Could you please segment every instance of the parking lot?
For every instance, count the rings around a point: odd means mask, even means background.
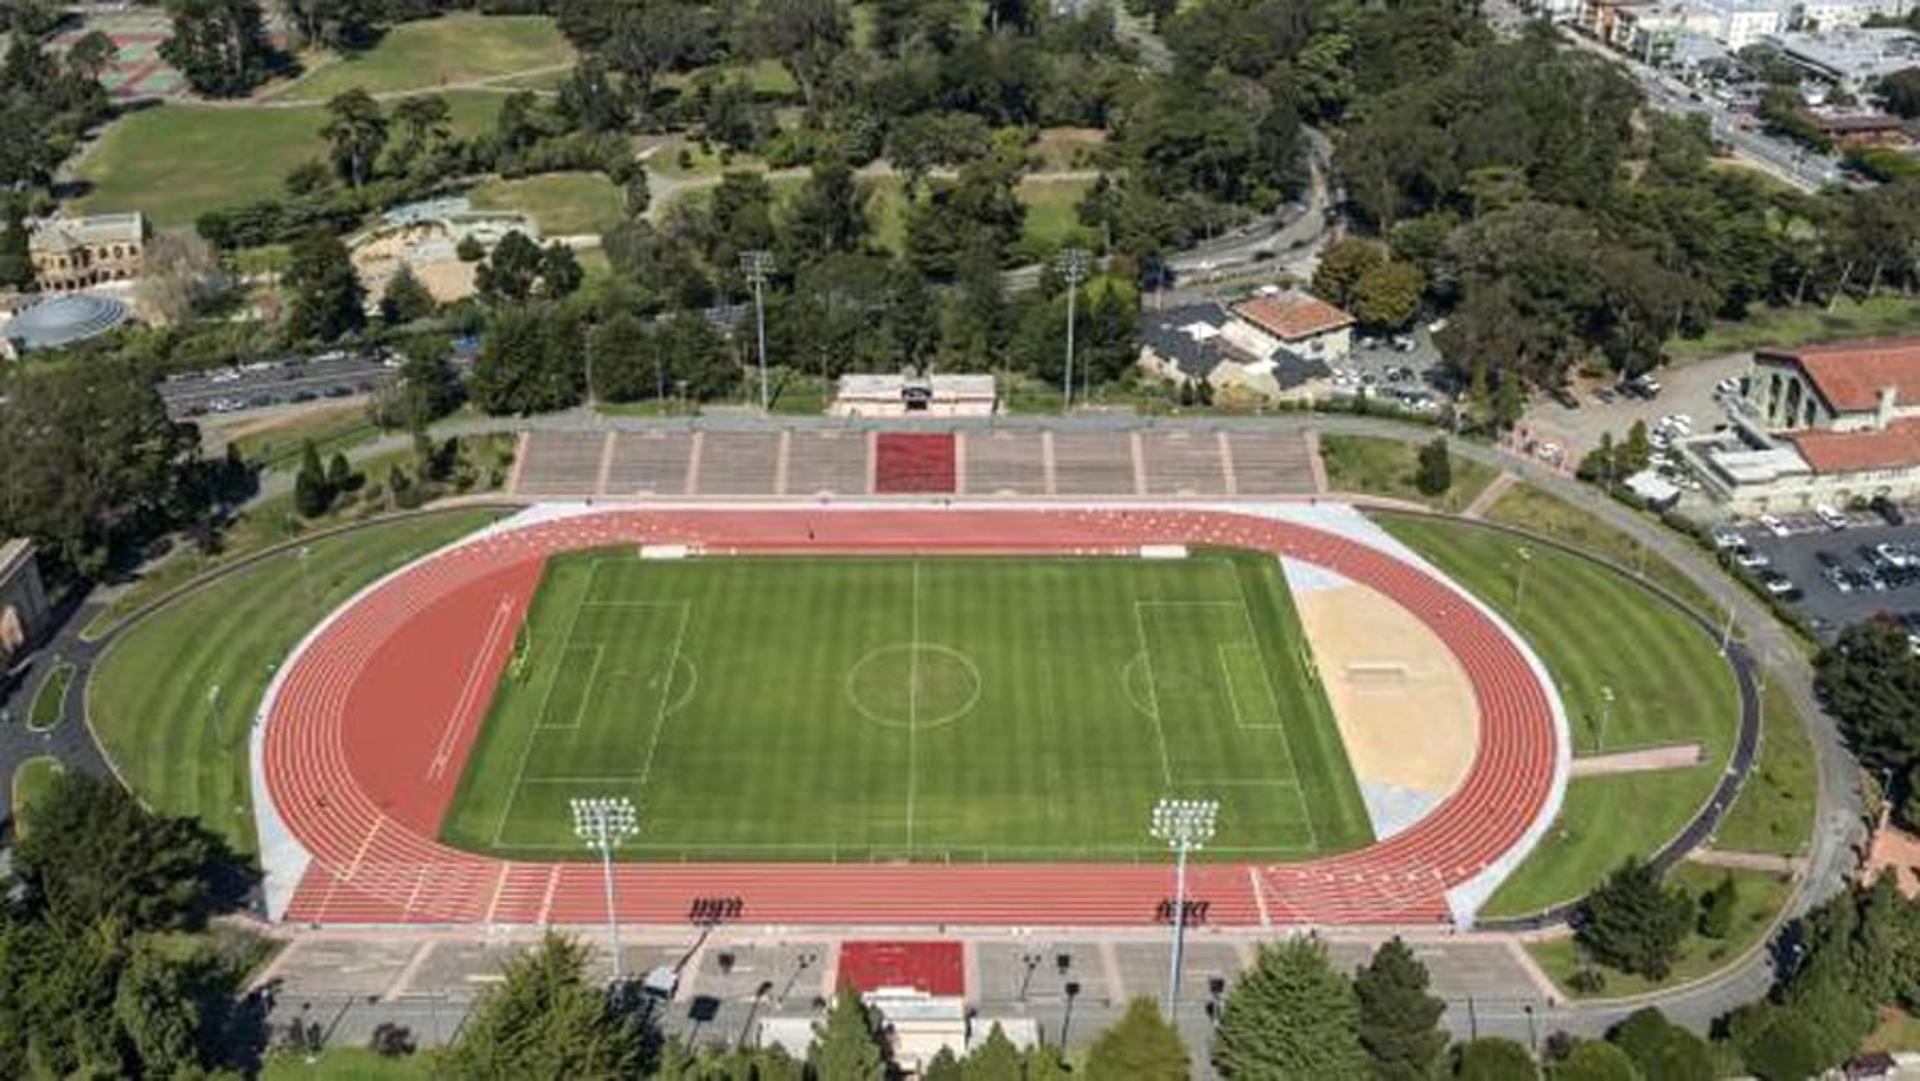
[[[1833,529],[1811,514],[1783,517],[1779,522],[1789,535],[1781,536],[1756,521],[1728,528],[1729,534],[1737,534],[1746,550],[1766,560],[1765,566],[1749,568],[1749,574],[1781,576],[1795,590],[1782,598],[1804,613],[1823,639],[1829,639],[1845,626],[1881,613],[1903,616],[1913,614],[1920,623],[1920,524],[1912,507],[1902,507],[1905,523],[1895,527],[1873,512],[1843,512],[1845,527]],[[1913,553],[1913,567],[1898,567],[1875,548],[1888,544],[1897,559],[1907,549]],[[1844,591],[1834,579],[1845,581]]]
[[[1376,338],[1356,336],[1352,351],[1346,359],[1333,366],[1335,394],[1365,393],[1370,396],[1389,400],[1417,412],[1437,412],[1440,403],[1450,397],[1444,383],[1440,356],[1426,327],[1417,327],[1407,334]]]

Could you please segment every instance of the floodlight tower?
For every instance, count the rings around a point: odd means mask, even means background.
[[[770,408],[768,382],[763,295],[764,287],[776,268],[775,258],[770,250],[747,250],[739,254],[739,266],[747,281],[752,285],[755,304],[760,383],[760,405],[763,410]]]
[[[631,801],[624,797],[572,798],[571,805],[576,835],[590,847],[598,850],[602,857],[607,917],[612,951],[614,985],[623,984],[623,974],[612,871],[611,852],[621,841],[637,832],[637,812]]]
[[[1218,800],[1180,799],[1160,799],[1154,807],[1151,818],[1151,835],[1167,844],[1176,853],[1176,896],[1174,910],[1174,934],[1168,986],[1165,999],[1165,1010],[1169,1023],[1177,1023],[1176,1013],[1183,960],[1186,890],[1186,868],[1189,852],[1202,848],[1215,832],[1219,807]]]
[[[1063,383],[1063,413],[1071,407],[1073,380],[1076,299],[1079,284],[1086,278],[1090,261],[1089,251],[1076,247],[1069,247],[1058,253],[1057,266],[1068,285],[1068,307],[1065,368]]]

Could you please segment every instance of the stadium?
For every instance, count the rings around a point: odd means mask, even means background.
[[[1565,797],[1573,752],[1568,716],[1545,663],[1499,614],[1376,521],[1343,503],[1140,501],[970,503],[908,498],[889,501],[538,503],[385,576],[328,615],[275,674],[251,734],[253,802],[271,917],[313,925],[532,925],[593,923],[610,904],[598,852],[576,836],[575,804],[593,800],[632,808],[631,830],[612,846],[611,901],[622,920],[672,925],[711,911],[754,925],[1121,926],[1165,922],[1172,891],[1168,849],[1148,823],[1155,801],[1186,798],[1218,805],[1216,829],[1189,872],[1188,916],[1213,926],[1472,925],[1480,908],[1545,836]]]

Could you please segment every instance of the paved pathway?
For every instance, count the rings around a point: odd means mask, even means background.
[[[1519,480],[1513,472],[1502,471],[1494,477],[1470,503],[1462,510],[1462,517],[1478,520]]]
[[[1797,874],[1804,868],[1804,861],[1798,858],[1768,853],[1744,852],[1701,847],[1688,854],[1687,861],[1706,865],[1729,868],[1786,874]]]

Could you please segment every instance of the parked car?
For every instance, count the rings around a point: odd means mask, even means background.
[[[1883,542],[1874,546],[1871,550],[1880,560],[1893,567],[1904,568],[1912,566],[1915,562],[1914,554],[1904,546],[1888,542]]]
[[[1762,585],[1768,593],[1778,597],[1789,598],[1797,595],[1799,591],[1787,576],[1769,568],[1763,568],[1757,572]]]
[[[1765,554],[1750,548],[1743,547],[1735,551],[1734,560],[1738,566],[1748,569],[1756,569],[1770,566],[1770,560]]]
[[[1784,537],[1789,536],[1791,531],[1780,519],[1770,514],[1760,514],[1757,519],[1760,524],[1776,537]]]
[[[1723,550],[1729,550],[1744,547],[1746,542],[1737,531],[1729,526],[1716,526],[1710,532],[1711,539],[1716,549]]]
[[[1868,506],[1885,521],[1887,525],[1894,526],[1904,525],[1905,520],[1904,515],[1898,506],[1885,495],[1875,496]]]
[[[1824,525],[1833,530],[1842,530],[1848,527],[1848,519],[1832,507],[1824,504],[1815,505],[1813,510],[1814,514]]]

